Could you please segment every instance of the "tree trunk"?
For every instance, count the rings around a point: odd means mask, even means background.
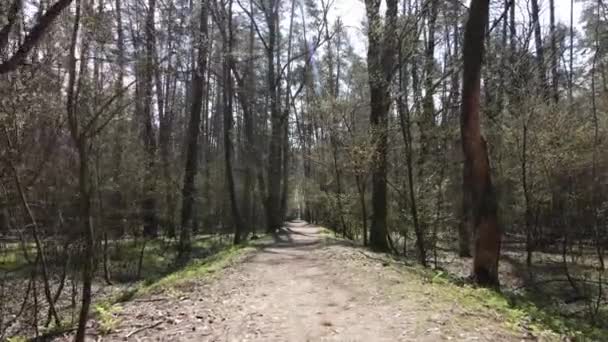
[[[496,196],[492,185],[489,159],[485,141],[481,134],[480,109],[481,68],[487,19],[489,10],[489,0],[472,0],[468,19],[465,30],[463,54],[464,62],[461,119],[461,136],[465,161],[465,168],[469,168],[471,177],[470,187],[475,231],[475,249],[473,269],[473,276],[478,284],[490,286],[498,286],[498,268],[501,240],[501,232],[498,225]]]
[[[376,251],[389,251],[387,236],[387,178],[388,120],[388,113],[391,105],[390,88],[394,70],[397,44],[396,32],[398,4],[398,0],[387,0],[386,16],[384,23],[380,15],[380,1],[365,0],[369,29],[368,37],[369,41],[367,60],[368,64],[369,83],[371,96],[370,101],[371,110],[370,119],[372,140],[374,157],[372,173],[372,220],[370,230],[370,246]]]
[[[551,55],[551,63],[552,85],[552,95],[555,102],[559,102],[559,84],[558,63],[558,59],[557,40],[555,18],[555,7],[554,0],[550,0],[550,21]]]
[[[463,167],[462,196],[461,215],[461,219],[458,226],[459,240],[459,257],[471,257],[471,237],[473,222],[472,213],[471,192],[469,191],[471,184],[470,166],[465,163]]]
[[[198,170],[199,160],[199,140],[202,104],[205,91],[205,76],[207,63],[208,47],[208,31],[207,27],[208,15],[208,4],[207,0],[201,0],[198,46],[198,53],[197,64],[192,81],[192,98],[188,128],[186,160],[184,180],[182,192],[182,202],[181,227],[179,248],[180,252],[180,258],[184,258],[189,255],[191,248],[191,236],[193,228],[193,207],[196,194],[195,177]]]
[[[405,145],[405,150],[406,167],[410,214],[412,218],[414,229],[417,239],[418,257],[422,265],[426,265],[426,253],[423,236],[423,230],[421,229],[418,212],[418,203],[415,190],[414,178],[412,138],[411,129],[411,119],[409,109],[407,103],[407,87],[408,83],[407,76],[407,67],[401,66],[399,74],[399,85],[398,112],[400,126],[402,135]],[[407,234],[404,234],[404,256],[407,252]],[[402,50],[399,50],[400,60],[403,62]]]
[[[159,121],[159,150],[162,169],[163,182],[165,201],[165,210],[162,224],[165,229],[165,234],[171,238],[175,237],[176,213],[177,202],[174,190],[171,166],[172,140],[173,135],[174,109],[174,101],[177,84],[177,77],[175,73],[171,74],[173,67],[174,60],[172,55],[167,56],[167,63],[168,69],[165,79],[164,86],[161,77],[161,64],[159,60],[158,53],[155,53],[155,79],[157,98]],[[166,50],[173,51],[174,47],[174,34],[172,29],[173,25],[169,25],[167,31],[167,43]],[[168,22],[174,20],[172,10],[168,15]],[[172,2],[169,6],[173,6]]]
[[[76,0],[76,11],[72,33],[68,69],[67,110],[68,124],[73,142],[77,151],[79,163],[78,180],[79,178],[80,222],[82,229],[82,233],[85,237],[82,274],[82,295],[81,306],[75,340],[79,342],[84,341],[92,294],[91,290],[95,267],[95,235],[92,222],[91,187],[89,164],[89,151],[88,132],[82,132],[80,120],[77,114],[76,100],[78,97],[76,83],[76,50],[80,25],[81,11],[81,2]],[[81,64],[81,71],[86,67]]]
[[[281,221],[285,220],[287,216],[288,206],[289,184],[289,155],[290,151],[289,140],[289,106],[287,105],[284,111],[282,126],[283,133],[282,136],[282,178],[281,198],[280,205]],[[285,96],[289,98],[290,97],[289,88]]]
[[[269,160],[267,174],[268,186],[266,204],[267,228],[267,233],[275,233],[282,225],[280,204],[281,188],[281,151],[283,131],[282,126],[282,116],[278,94],[278,84],[276,74],[276,44],[278,31],[277,22],[277,15],[278,17],[276,2],[280,0],[270,0],[267,6],[265,15],[268,27],[268,34],[266,50],[268,68],[267,73],[268,91],[270,102],[270,113],[271,131],[269,149]]]
[[[543,45],[541,28],[540,17],[540,10],[538,0],[531,0],[532,8],[532,19],[534,26],[534,32],[536,51],[536,56],[538,71],[538,85],[537,85],[541,95],[546,98],[548,98],[548,91],[546,77],[546,72],[544,56],[544,49]]]
[[[574,59],[574,0],[571,0],[570,5],[570,11],[569,44],[569,63],[568,92],[569,104],[572,108],[573,102],[573,92],[574,84],[573,86],[574,78],[574,65],[573,67]]]
[[[467,189],[469,188],[469,174],[467,169],[462,164],[461,200],[462,204],[455,206],[459,209],[457,214],[459,218],[458,229],[458,244],[460,257],[471,257],[471,238],[472,228],[470,194]],[[452,58],[453,68],[458,62],[458,56],[461,52],[459,43],[461,38],[459,26],[460,8],[460,3],[454,0],[454,20],[453,24],[454,44],[454,50]],[[458,103],[460,100],[460,73],[454,72],[452,76],[451,85],[451,103],[454,113],[453,117],[457,119],[458,113]]]
[[[244,222],[248,222],[251,227],[255,228],[255,222],[253,222],[253,194],[255,182],[256,155],[255,140],[254,134],[255,130],[255,121],[253,107],[254,103],[255,89],[254,54],[255,34],[254,25],[252,22],[250,26],[248,48],[248,57],[247,70],[244,77],[244,84],[239,86],[240,98],[243,115],[244,135],[245,135],[243,152],[245,160],[245,165],[244,188],[242,209]],[[253,5],[250,3],[250,8],[253,17]]]
[[[145,33],[145,52],[143,74],[143,106],[142,106],[144,125],[143,136],[146,153],[147,163],[144,178],[144,197],[142,204],[143,233],[146,238],[155,238],[158,234],[158,230],[156,188],[156,177],[155,172],[157,148],[156,137],[154,126],[154,119],[152,111],[153,88],[154,58],[156,46],[155,31],[155,16],[156,0],[148,0],[148,12],[146,16]]]
[[[425,94],[423,100],[423,112],[420,125],[420,138],[421,150],[418,163],[418,177],[421,182],[425,173],[425,166],[427,162],[426,158],[430,157],[436,151],[430,150],[435,146],[435,139],[433,131],[435,127],[434,87],[433,80],[435,65],[434,52],[435,54],[435,30],[439,1],[431,1],[430,7],[427,14],[428,26],[428,39],[425,50],[425,58],[424,67],[425,77],[424,82]]]
[[[229,195],[234,229],[234,244],[237,245],[241,243],[241,238],[243,230],[243,225],[236,196],[236,192],[232,167],[232,137],[231,137],[233,125],[233,84],[230,64],[232,56],[232,1],[228,1],[228,10],[226,24],[227,34],[225,37],[227,41],[224,41],[223,82],[223,95],[224,139],[225,169],[227,190]]]
[[[82,289],[82,301],[76,337],[74,340],[80,342],[85,340],[85,334],[88,315],[92,297],[92,283],[95,271],[94,234],[91,211],[91,189],[89,169],[88,150],[89,148],[87,139],[83,138],[77,142],[78,146],[79,164],[79,184],[80,206],[80,214],[81,222],[85,239],[85,253],[83,263],[82,278],[83,282]]]

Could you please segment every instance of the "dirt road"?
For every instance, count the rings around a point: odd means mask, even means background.
[[[104,341],[313,341],[521,341],[523,335],[506,328],[497,316],[489,312],[468,312],[457,303],[438,296],[418,277],[390,265],[370,253],[338,241],[325,241],[318,228],[297,221],[288,225],[289,234],[281,236],[282,242],[274,243],[248,255],[235,265],[225,269],[211,279],[187,284],[175,294],[162,294],[135,302],[124,304],[119,316],[120,323],[114,333],[103,337]]]

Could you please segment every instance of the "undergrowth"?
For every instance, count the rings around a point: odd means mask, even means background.
[[[490,311],[496,313],[498,319],[511,329],[524,330],[543,340],[556,341],[562,341],[564,337],[574,341],[608,341],[608,313],[608,309],[604,308],[598,315],[601,323],[593,325],[590,320],[574,316],[567,316],[560,312],[557,304],[548,302],[544,305],[538,305],[542,302],[532,296],[539,296],[532,292],[517,292],[506,289],[499,291],[475,286],[467,280],[453,275],[443,270],[426,269],[416,264],[412,264],[401,257],[387,254],[382,259],[388,264],[419,279],[424,284],[425,291],[435,298],[442,298],[459,305],[467,312],[473,313]],[[322,233],[328,242],[344,240],[335,236],[331,230],[323,229]]]

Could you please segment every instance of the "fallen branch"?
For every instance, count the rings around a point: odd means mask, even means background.
[[[124,337],[127,339],[132,336],[143,331],[154,328],[164,323],[164,321],[160,321],[158,322],[148,326],[143,327],[139,329],[135,330],[130,333],[129,333]]]
[[[169,298],[163,297],[161,298],[144,299],[138,300],[136,300],[133,302],[142,303],[157,302],[169,300]]]

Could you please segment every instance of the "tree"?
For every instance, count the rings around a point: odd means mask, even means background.
[[[367,55],[368,65],[368,80],[371,94],[370,99],[371,112],[370,117],[372,143],[374,147],[374,161],[372,173],[372,220],[370,230],[370,246],[374,249],[380,251],[388,251],[387,210],[387,178],[388,116],[391,105],[390,86],[394,74],[398,40],[396,36],[397,28],[398,0],[388,0],[384,24],[380,12],[381,0],[365,0],[368,23],[368,35],[369,43]]]
[[[281,189],[282,141],[283,132],[282,125],[283,120],[280,106],[279,89],[280,85],[278,81],[276,57],[277,52],[278,26],[278,12],[279,8],[278,4],[279,0],[269,0],[263,9],[268,29],[268,36],[265,45],[267,64],[267,90],[269,95],[270,117],[271,128],[268,156],[267,181],[268,185],[266,202],[267,232],[273,233],[282,226],[282,220],[280,206]]]
[[[501,239],[501,232],[498,225],[496,197],[491,178],[489,158],[486,143],[481,133],[480,108],[481,72],[487,18],[489,11],[489,0],[472,0],[464,35],[463,58],[464,58],[461,115],[461,136],[465,162],[465,169],[470,172],[469,185],[475,232],[473,275],[477,283],[484,285],[495,286],[499,285],[498,272],[498,267]]]
[[[154,61],[156,53],[156,37],[155,22],[156,0],[148,0],[148,7],[145,22],[145,48],[143,60],[143,64],[141,68],[141,86],[143,94],[141,109],[142,110],[141,117],[143,121],[143,140],[146,153],[147,163],[144,178],[144,190],[145,194],[142,204],[143,233],[145,237],[156,237],[158,233],[157,204],[156,193],[156,176],[155,172],[157,152],[157,143],[152,104],[154,94],[153,93]]]
[[[531,0],[532,8],[531,15],[534,27],[534,32],[536,51],[537,70],[538,80],[538,86],[543,96],[547,96],[549,93],[547,88],[546,73],[545,61],[544,52],[544,45],[542,37],[541,25],[540,20],[540,9],[538,0]]]
[[[550,0],[549,7],[550,5],[550,28],[551,50],[551,61],[552,91],[552,95],[555,102],[559,102],[559,76],[558,65],[559,53],[557,47],[557,36],[555,18],[555,7],[554,0]]]
[[[14,70],[24,63],[25,59],[29,53],[43,37],[50,28],[52,24],[55,20],[62,12],[66,8],[72,3],[72,0],[59,0],[47,10],[44,14],[39,17],[38,21],[25,37],[15,52],[4,60],[0,59],[0,74],[4,74]],[[17,14],[21,9],[23,5],[21,0],[14,0],[11,5],[7,15],[7,22],[0,30],[0,52],[4,52],[10,35],[17,20]]]
[[[89,148],[88,132],[84,130],[86,126],[77,104],[78,95],[76,86],[77,78],[76,51],[80,26],[81,14],[87,5],[82,6],[81,1],[77,0],[75,17],[70,48],[69,65],[68,71],[69,75],[67,94],[67,113],[70,131],[79,159],[79,174],[78,172],[80,203],[80,221],[85,238],[85,251],[82,274],[82,302],[75,341],[84,342],[89,310],[92,295],[91,291],[94,272],[94,243],[95,235],[92,221],[91,202],[91,184],[89,164]],[[81,47],[82,57],[87,51],[87,47]],[[81,69],[87,68],[84,62],[80,64]]]
[[[199,29],[199,33],[197,39],[197,60],[196,67],[192,76],[192,102],[190,108],[190,115],[188,125],[188,131],[186,147],[186,159],[185,172],[183,184],[182,197],[181,229],[180,236],[180,254],[184,257],[190,253],[191,245],[193,207],[196,194],[195,176],[197,172],[199,163],[199,140],[201,119],[202,103],[204,98],[205,88],[205,77],[206,71],[209,39],[208,32],[208,0],[201,0],[200,6]]]
[[[220,29],[223,40],[223,48],[222,78],[223,88],[222,99],[224,138],[224,165],[226,177],[226,189],[228,193],[234,229],[234,244],[237,245],[241,243],[242,235],[244,230],[242,218],[240,212],[235,185],[232,163],[233,146],[232,137],[232,132],[234,124],[233,111],[233,91],[234,85],[232,73],[233,59],[233,27],[232,10],[233,2],[230,0],[226,3],[227,8],[222,8],[216,11],[216,17],[222,17],[217,21],[222,26]]]

